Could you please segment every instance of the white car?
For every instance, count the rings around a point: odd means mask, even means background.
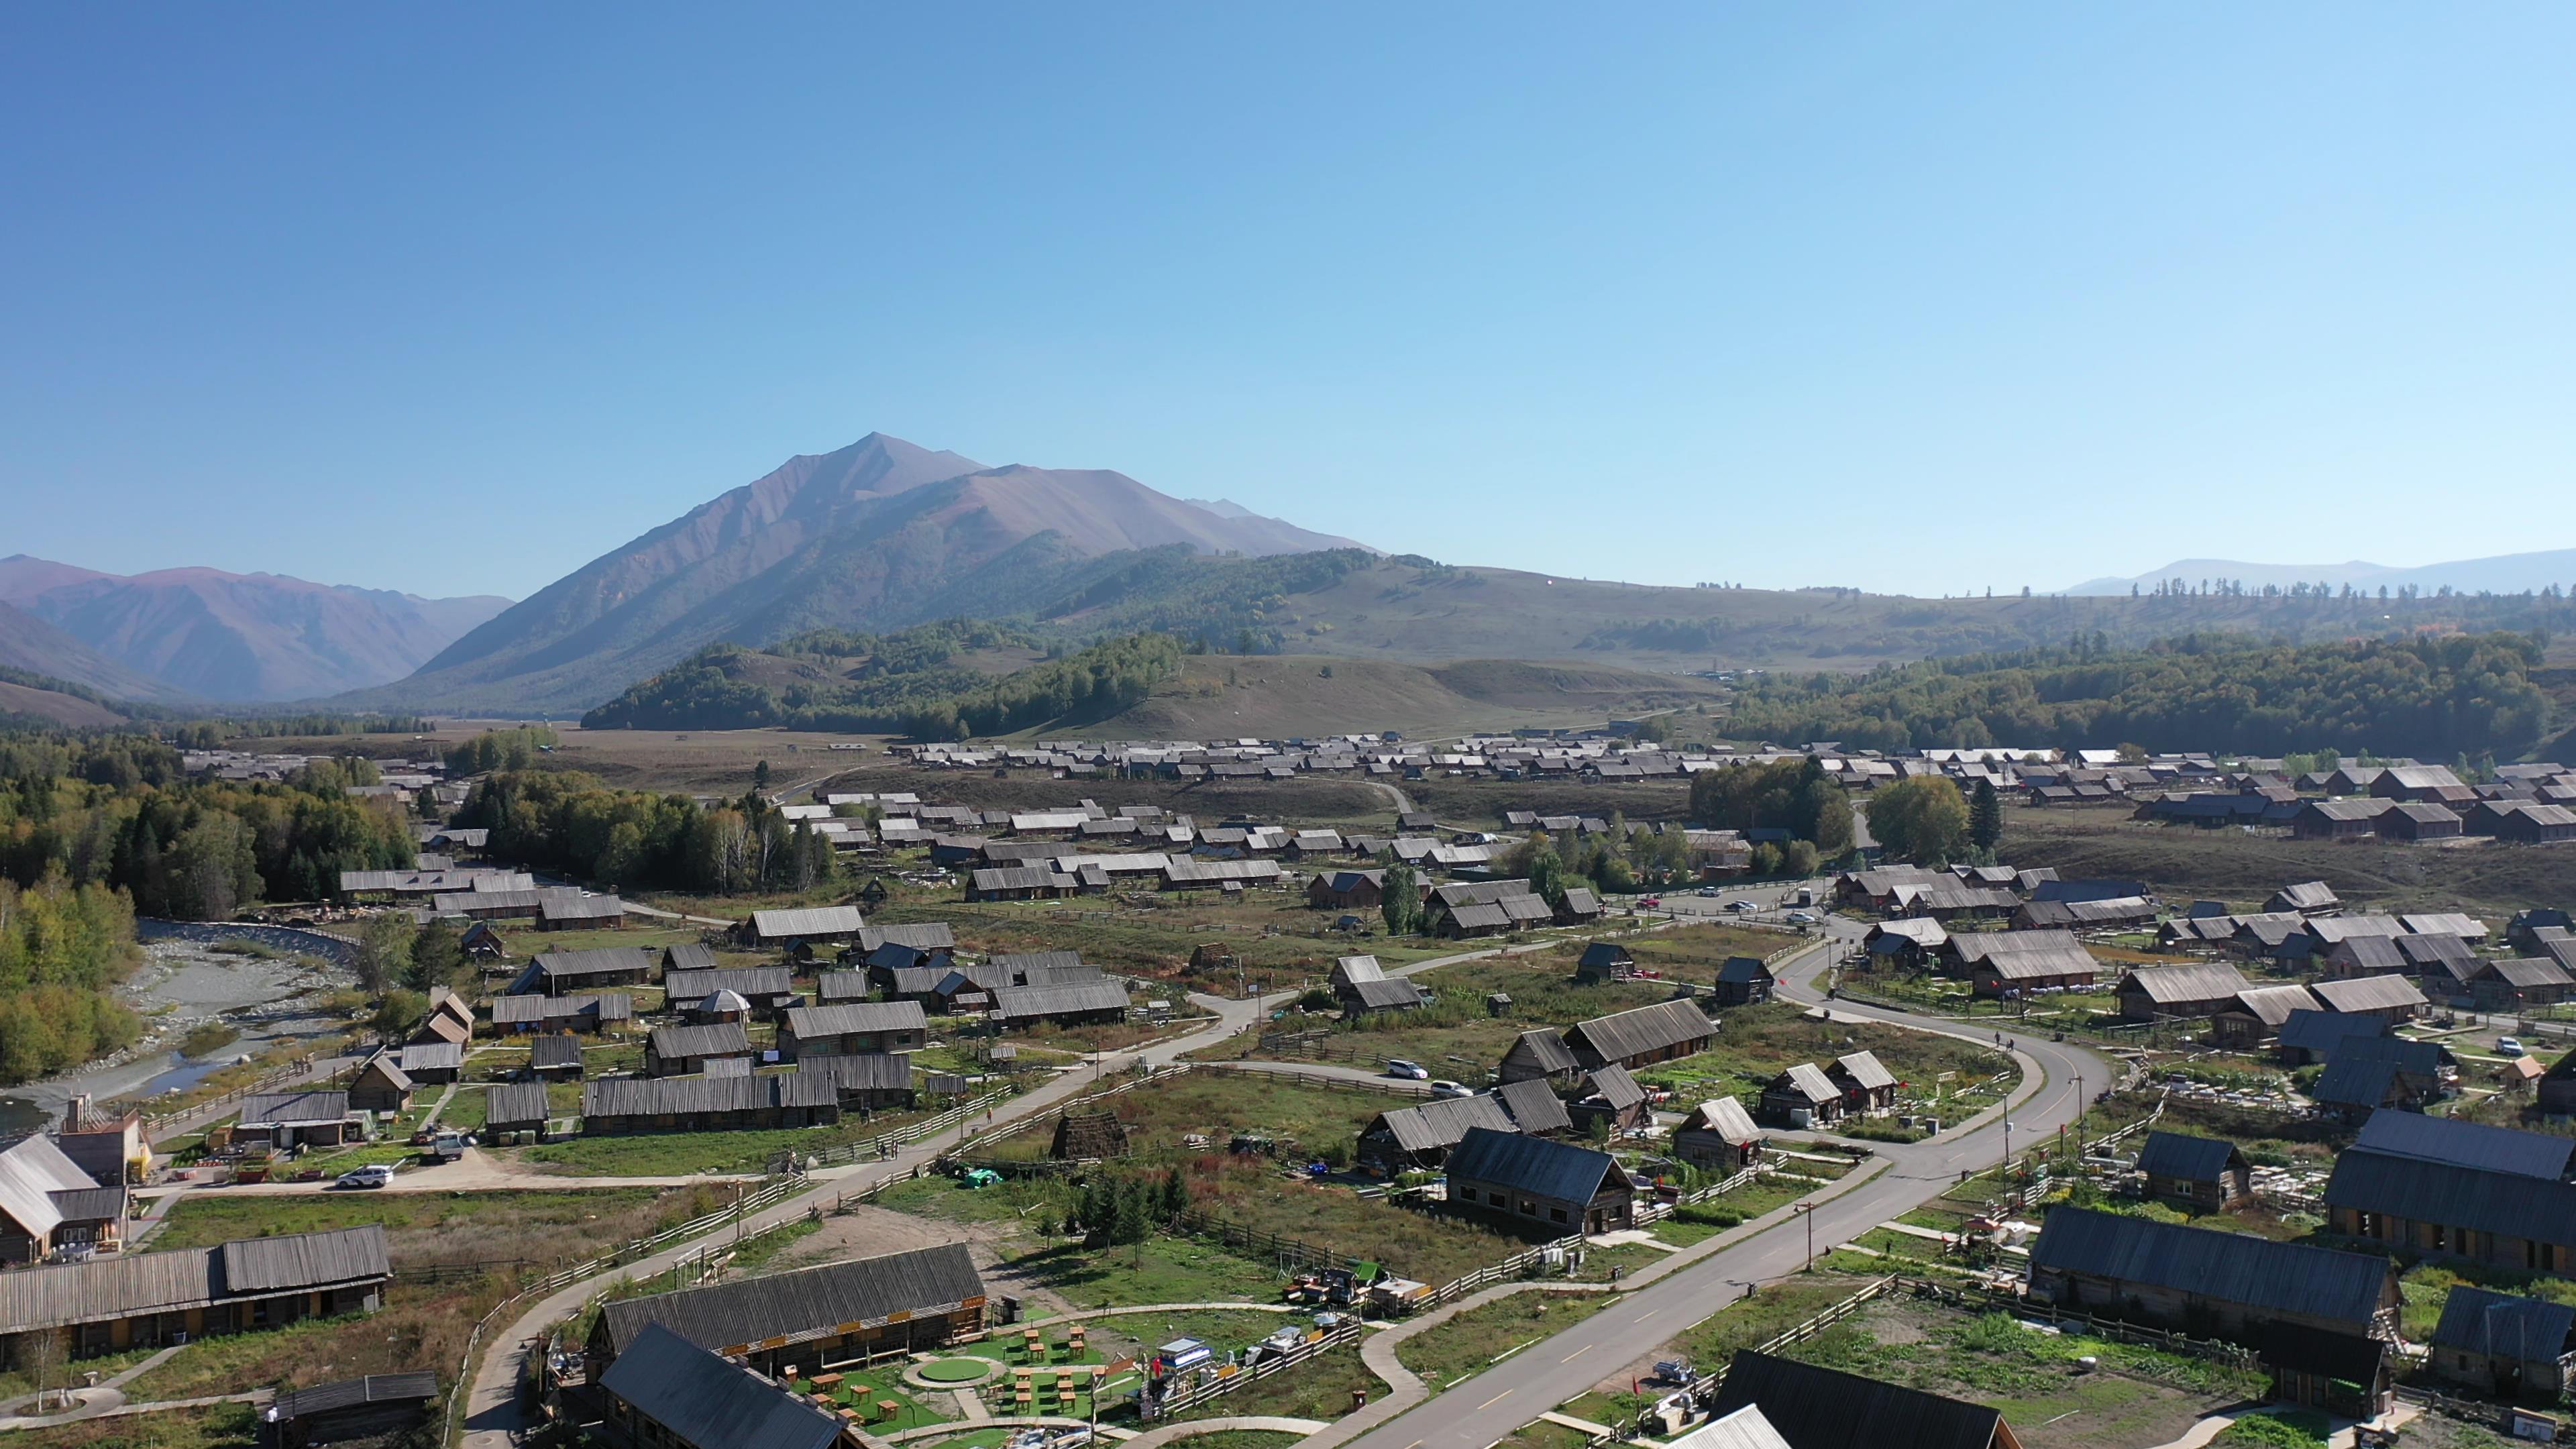
[[[2525,1047],[2515,1036],[2502,1036],[2497,1039],[2496,1050],[2499,1055],[2509,1058],[2517,1058],[2525,1055]]]
[[[1431,1095],[1436,1098],[1458,1098],[1473,1095],[1470,1090],[1458,1082],[1443,1079],[1432,1081],[1430,1085]]]
[[[335,1181],[335,1187],[354,1189],[380,1189],[389,1185],[395,1176],[395,1169],[389,1164],[373,1164],[354,1169],[339,1176]]]
[[[1738,899],[1727,903],[1726,909],[1732,912],[1748,912],[1760,909],[1755,903],[1747,899]]]
[[[1695,893],[1698,897],[1714,898],[1721,894],[1716,887],[1701,887]]]
[[[1387,1062],[1386,1075],[1400,1079],[1425,1081],[1429,1080],[1429,1072],[1419,1064],[1404,1059],[1391,1059]]]
[[[1806,925],[1815,924],[1818,919],[1814,914],[1801,910],[1788,913],[1785,919],[1789,924]]]

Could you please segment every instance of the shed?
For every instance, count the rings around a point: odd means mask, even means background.
[[[1688,1000],[1669,1000],[1578,1023],[1563,1033],[1564,1045],[1585,1069],[1611,1063],[1633,1068],[1689,1056],[1706,1049],[1717,1028],[1695,1003]]]
[[[542,1079],[579,1079],[583,1073],[582,1049],[578,1038],[568,1034],[546,1034],[535,1037],[531,1042],[531,1074]]]
[[[547,1085],[540,1080],[496,1085],[487,1089],[485,1129],[489,1133],[543,1133],[551,1115]]]
[[[1531,1079],[1570,1080],[1582,1071],[1582,1066],[1559,1033],[1551,1030],[1540,1029],[1520,1033],[1497,1067],[1497,1078],[1505,1083]]]
[[[1742,1101],[1730,1097],[1710,1100],[1697,1106],[1674,1131],[1674,1155],[1699,1167],[1729,1175],[1759,1162],[1765,1140]]]
[[[381,1438],[425,1424],[438,1399],[437,1375],[433,1370],[364,1376],[278,1394],[258,1415],[263,1443],[274,1449],[304,1449],[308,1446]]]
[[[1714,983],[1714,998],[1722,1006],[1751,1005],[1769,1001],[1776,986],[1776,977],[1760,958],[1739,955],[1731,957],[1718,968]]]
[[[2555,1404],[2570,1383],[2570,1366],[2576,1364],[2576,1306],[2537,1298],[2516,1296],[2464,1284],[2451,1288],[2429,1345],[2426,1366],[2439,1376],[2494,1397]]]
[[[2138,1167],[2145,1177],[2147,1195],[2182,1207],[2204,1211],[2220,1211],[2252,1200],[2249,1161],[2231,1141],[2153,1130],[2139,1154]]]
[[[1759,1100],[1764,1117],[1797,1129],[1836,1121],[1845,1111],[1844,1093],[1813,1063],[1801,1063],[1784,1070],[1764,1087]]]

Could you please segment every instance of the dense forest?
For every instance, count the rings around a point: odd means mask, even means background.
[[[114,998],[112,988],[126,977],[137,960],[132,907],[120,893],[99,885],[71,886],[55,875],[31,890],[0,880],[0,1084],[20,1083],[64,1069],[132,1042],[140,1027],[133,1013]]]
[[[2325,749],[2448,760],[2464,755],[2516,756],[2532,748],[2549,722],[2549,702],[2530,677],[2543,648],[2533,637],[2503,632],[2363,643],[2256,644],[2228,635],[2191,635],[2139,649],[2117,649],[2099,637],[2059,648],[1928,661],[1855,675],[1762,676],[1746,684],[1736,700],[1728,731],[1737,737],[1797,743],[1832,740],[1852,749],[2007,746],[2108,748],[2131,743],[2149,750],[2269,755]]]
[[[831,878],[836,868],[829,840],[785,819],[755,792],[731,804],[706,809],[684,796],[615,790],[580,772],[518,771],[491,775],[479,780],[452,824],[491,830],[488,846],[493,857],[584,879],[603,887],[720,894],[760,890],[803,890]]]
[[[1037,647],[1037,637],[1007,624],[959,620],[881,636],[813,631],[763,652],[720,644],[642,682],[584,716],[584,727],[681,729],[761,727],[895,733],[940,740],[1005,733],[1065,718],[1102,716],[1141,702],[1153,686],[1179,669],[1184,646],[1167,635],[1134,635],[1111,640],[998,677],[952,663],[958,656],[978,649]]]

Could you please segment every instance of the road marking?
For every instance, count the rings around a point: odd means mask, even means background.
[[[1569,1363],[1574,1359],[1589,1351],[1593,1345],[1587,1344],[1582,1348],[1560,1360],[1561,1363]]]
[[[1506,1388],[1506,1390],[1481,1404],[1477,1406],[1479,1411],[1489,1407],[1501,1399],[1510,1395],[1514,1391]]]
[[[1656,1315],[1661,1310],[1652,1310],[1645,1314],[1631,1321],[1634,1323],[1641,1323]]]

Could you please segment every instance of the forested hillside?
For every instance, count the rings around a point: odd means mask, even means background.
[[[132,909],[122,894],[99,885],[69,886],[58,876],[31,890],[0,880],[0,1084],[18,1084],[80,1063],[131,1042],[140,1028],[134,1014],[111,994],[137,961]]]
[[[1837,740],[1851,748],[2013,745],[2105,748],[2129,742],[2154,751],[2187,750],[2268,755],[2327,749],[2446,760],[2468,753],[2510,758],[2533,748],[2550,722],[2550,703],[2531,678],[2543,646],[2528,636],[2502,632],[2388,642],[2255,646],[2232,636],[2193,635],[2141,649],[2119,650],[2098,641],[2063,648],[1930,661],[1854,675],[1765,676],[1749,682],[1739,694],[1728,729],[1737,738],[1798,742]]]
[[[1062,719],[1093,719],[1132,706],[1179,667],[1184,646],[1169,635],[1137,633],[999,676],[960,662],[965,656],[1013,648],[1035,653],[1038,637],[1022,629],[976,621],[952,621],[883,636],[812,632],[763,652],[718,645],[632,688],[584,717],[584,728],[694,729],[773,726],[800,729],[894,732],[940,740],[1009,732]]]

